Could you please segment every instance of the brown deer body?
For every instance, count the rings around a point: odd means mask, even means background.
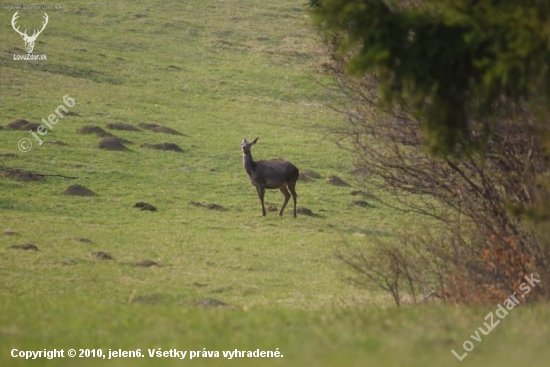
[[[257,142],[258,137],[251,142],[247,142],[245,137],[241,143],[243,155],[243,163],[245,170],[249,177],[251,182],[256,188],[261,202],[262,210],[262,216],[266,216],[266,211],[264,201],[265,189],[279,189],[285,198],[279,214],[281,217],[291,195],[294,203],[294,217],[296,217],[296,211],[297,195],[295,188],[299,175],[299,170],[293,163],[279,159],[264,161],[254,161],[252,157],[250,148]]]

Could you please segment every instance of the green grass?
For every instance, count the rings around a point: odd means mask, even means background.
[[[76,100],[75,116],[66,116],[42,139],[64,141],[67,147],[46,143],[26,153],[18,152],[17,141],[31,136],[27,131],[0,130],[0,153],[17,153],[17,158],[0,157],[3,168],[78,177],[74,179],[48,176],[45,182],[22,182],[0,177],[0,365],[73,365],[69,359],[27,361],[10,357],[10,349],[30,350],[70,348],[136,349],[225,350],[279,349],[284,358],[255,360],[198,359],[184,362],[174,359],[122,359],[103,362],[107,365],[279,365],[283,366],[448,365],[459,363],[451,353],[478,327],[488,310],[457,309],[438,306],[393,310],[384,294],[356,289],[342,280],[343,271],[333,254],[344,243],[368,245],[374,236],[392,238],[407,231],[422,229],[418,218],[378,205],[368,209],[350,206],[356,187],[340,188],[326,184],[332,174],[353,183],[351,154],[337,147],[328,131],[343,122],[327,105],[343,102],[322,87],[331,82],[319,72],[323,56],[303,3],[291,1],[257,2],[252,0],[127,3],[92,5],[77,0],[64,5],[64,11],[49,11],[50,22],[35,46],[34,54],[47,54],[47,62],[13,61],[13,54],[24,54],[22,39],[9,26],[14,11],[0,10],[1,53],[0,58],[0,126],[20,117],[36,123],[53,112],[67,94]],[[258,198],[241,165],[240,140],[261,136],[253,151],[255,159],[286,158],[302,169],[319,172],[324,178],[297,184],[299,206],[310,209],[319,216],[292,218],[290,207],[282,218],[273,213],[262,219]],[[540,364],[548,355],[543,343],[548,334],[548,312],[543,305],[518,309],[479,344],[462,365],[487,365]],[[109,122],[156,123],[181,131],[183,136],[141,132],[110,131],[133,142],[125,153],[98,150],[99,137],[77,133],[83,125],[105,126]],[[184,149],[183,153],[155,151],[139,147],[146,142],[174,142]],[[98,193],[95,197],[65,196],[60,192],[76,182]],[[41,23],[42,11],[20,11],[22,28]],[[197,300],[215,298],[234,306],[226,309],[196,307]],[[227,211],[212,211],[190,205],[191,201],[221,204]],[[131,207],[140,200],[156,205],[158,212],[143,212]],[[9,245],[35,243],[40,252],[12,250]],[[280,207],[283,197],[279,192],[268,191],[266,201]],[[109,252],[115,260],[98,260],[89,255],[95,251]],[[148,258],[159,263],[159,267],[141,268],[133,265]],[[79,365],[99,365],[97,359],[78,359]]]

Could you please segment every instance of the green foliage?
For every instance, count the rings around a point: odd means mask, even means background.
[[[329,39],[338,45],[345,56],[349,58],[349,71],[356,74],[373,73],[378,77],[381,100],[389,104],[397,103],[411,109],[414,116],[423,122],[432,151],[445,155],[484,142],[471,136],[471,121],[488,118],[482,130],[491,130],[490,118],[500,104],[526,101],[543,108],[550,106],[550,74],[547,66],[550,55],[550,2],[543,0],[524,1],[520,0],[481,1],[459,0],[424,0],[418,5],[411,5],[404,1],[367,0],[363,1],[341,0],[327,0],[314,10],[317,22],[329,35]],[[483,137],[485,131],[478,131],[476,136]]]

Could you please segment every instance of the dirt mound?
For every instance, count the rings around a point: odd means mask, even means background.
[[[140,145],[140,147],[150,149],[161,150],[166,151],[183,152],[183,151],[177,144],[171,143],[144,143]]]
[[[44,143],[45,143],[61,146],[68,146],[68,144],[62,141],[56,140],[52,140],[50,141],[44,141]]]
[[[162,303],[166,302],[166,296],[161,294],[153,294],[134,296],[134,294],[132,294],[129,299],[127,303],[134,303],[150,305],[162,304]]]
[[[13,153],[0,153],[0,157],[5,158],[16,158],[18,157],[17,154]]]
[[[303,207],[301,208],[297,208],[297,214],[308,216],[311,216],[314,217],[318,215],[314,213],[308,208]]]
[[[230,305],[222,301],[212,298],[204,298],[196,301],[194,304],[196,307],[207,308],[221,308],[230,307]]]
[[[350,205],[355,206],[357,206],[365,208],[372,208],[373,206],[367,202],[363,200],[358,200],[356,201],[352,201],[350,204]]]
[[[268,205],[266,208],[266,211],[269,212],[277,212],[278,210],[276,206],[272,205]]]
[[[124,143],[125,139],[113,136],[106,136],[98,143],[98,147],[101,149],[113,151],[124,151],[129,149],[124,145]]]
[[[121,122],[118,122],[114,123],[108,123],[104,126],[108,129],[116,130],[131,131],[143,131],[133,126],[133,125]]]
[[[157,265],[159,264],[154,261],[148,259],[139,262],[134,265],[137,267],[146,267],[159,266]]]
[[[84,126],[78,130],[79,133],[88,134],[94,134],[100,137],[107,138],[112,138],[112,141],[117,141],[121,143],[122,144],[129,144],[133,143],[131,141],[114,135],[109,132],[98,126],[91,125],[88,125]]]
[[[84,134],[95,134],[101,137],[108,136],[112,136],[112,134],[111,134],[102,128],[98,126],[92,125],[86,125],[77,130],[77,132]]]
[[[1,174],[4,177],[17,180],[18,181],[28,182],[31,181],[40,182],[45,181],[45,177],[42,175],[37,174],[29,171],[19,170],[14,170],[12,171],[6,171]]]
[[[304,170],[299,173],[299,177],[298,180],[300,181],[307,182],[312,181],[312,180],[321,178],[322,176],[318,173],[314,171],[310,170]]]
[[[78,238],[74,239],[76,240],[83,243],[92,243],[93,241],[87,238],[81,237],[82,238]]]
[[[133,142],[127,139],[113,135],[109,133],[106,134],[109,134],[103,137],[104,138],[108,138],[112,141],[117,141],[121,143],[122,144],[133,144]]]
[[[377,198],[373,195],[364,191],[360,190],[354,190],[349,193],[353,196],[360,196],[364,198],[376,199]]]
[[[141,123],[137,125],[144,129],[145,129],[158,133],[164,133],[174,135],[178,135],[182,136],[184,135],[180,132],[171,128],[163,126],[156,124],[145,123]]]
[[[6,230],[1,234],[8,236],[19,235],[19,233],[15,231],[10,230]]]
[[[152,205],[148,203],[144,202],[138,202],[132,207],[139,208],[143,211],[155,211],[158,209]]]
[[[65,195],[82,196],[96,196],[96,194],[91,190],[85,187],[78,184],[76,184],[70,186],[61,193]]]
[[[87,262],[83,259],[79,258],[66,258],[60,263],[64,266],[72,266],[84,263]]]
[[[61,113],[65,116],[80,116],[79,114],[72,111],[64,112],[66,111],[61,111]]]
[[[211,210],[223,211],[227,210],[227,209],[220,205],[216,204],[206,204],[199,202],[191,201],[190,204],[197,207],[202,207]]]
[[[351,186],[351,185],[342,179],[337,176],[331,176],[328,181],[329,184],[336,186],[343,187],[347,187]]]
[[[34,244],[26,243],[27,244],[18,245],[14,245],[7,247],[13,249],[29,250],[38,251],[38,249]]]
[[[97,252],[92,252],[90,255],[95,258],[102,260],[113,260],[113,258],[109,253],[100,251],[95,251]]]
[[[6,125],[7,128],[13,130],[31,130],[36,131],[37,127],[41,125],[34,123],[28,122],[27,120],[21,119],[17,119],[7,124],[9,125]]]

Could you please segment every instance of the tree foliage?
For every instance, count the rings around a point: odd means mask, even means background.
[[[550,2],[546,0],[498,0],[488,1],[466,0],[424,0],[420,1],[364,0],[321,0],[314,8],[315,19],[330,40],[347,60],[347,71],[357,75],[373,72],[377,76],[380,101],[387,104],[405,105],[423,125],[431,151],[442,155],[459,154],[468,148],[484,146],[488,132],[493,128],[495,112],[500,106],[512,103],[524,103],[542,114],[550,105],[550,72],[548,68],[550,57]],[[472,136],[472,121],[483,120],[476,133]]]

